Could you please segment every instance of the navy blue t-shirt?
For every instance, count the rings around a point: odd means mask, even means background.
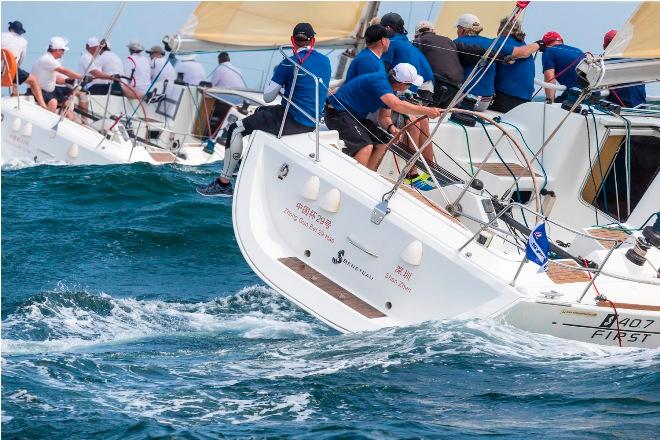
[[[474,77],[466,89],[472,95],[488,97],[493,96],[495,88],[494,86],[495,78],[496,63],[492,63],[483,75],[481,71]],[[456,43],[461,43],[479,46],[486,49],[492,44],[492,39],[476,35],[466,36],[468,35],[457,38],[453,41]],[[464,80],[466,80],[477,64],[473,64],[468,66],[464,66]],[[513,48],[509,45],[504,45],[499,55],[511,55]],[[494,54],[497,48],[494,48],[493,53]],[[481,76],[481,80],[477,80]],[[487,60],[487,63],[491,61]],[[475,86],[470,89],[473,85]]]
[[[394,92],[385,72],[378,72],[359,76],[346,83],[333,95],[329,96],[329,103],[337,110],[347,110],[355,116],[362,119],[366,118],[368,114],[376,111],[386,106],[380,98],[386,94],[393,94]]]
[[[635,107],[646,102],[646,93],[645,84],[635,85],[621,87],[614,89],[610,89],[610,93],[607,100],[618,105],[622,105],[629,108]]]
[[[383,54],[382,59],[386,69],[388,70],[400,63],[408,63],[412,65],[416,68],[418,74],[423,77],[424,81],[433,80],[433,74],[432,69],[426,58],[421,51],[412,44],[404,34],[397,34],[390,39],[390,45],[388,51]]]
[[[372,52],[369,48],[365,48],[356,56],[349,66],[345,80],[347,82],[353,79],[357,76],[372,73],[381,72],[385,73],[384,65],[381,59]]]
[[[495,92],[499,92],[525,100],[531,100],[534,90],[534,85],[535,69],[534,58],[530,56],[526,58],[517,59],[514,64],[497,63],[496,67],[495,82]],[[515,47],[525,46],[527,43],[518,41],[510,37],[506,39],[504,50],[511,53]],[[495,51],[504,42],[504,38],[499,36]]]
[[[542,64],[544,72],[549,69],[554,69],[557,82],[569,88],[577,86],[577,75],[575,68],[579,62],[584,56],[583,52],[579,49],[568,45],[561,44],[546,49],[542,56]]]
[[[331,69],[330,60],[324,55],[316,51],[312,51],[311,55],[302,64],[304,68],[309,70],[320,79],[319,88],[318,104],[319,108],[319,115],[322,114],[325,103],[326,97],[331,75]],[[292,99],[294,103],[308,113],[311,117],[315,117],[315,83],[313,78],[304,71],[299,70],[297,79]],[[290,88],[293,80],[294,65],[287,60],[283,60],[275,69],[272,79],[273,82],[284,86],[284,94],[288,97]],[[310,127],[315,126],[315,123],[304,115],[301,111],[291,106],[289,110],[297,123]],[[306,56],[308,50],[304,49],[297,52],[302,59]],[[288,59],[298,61],[294,56]]]

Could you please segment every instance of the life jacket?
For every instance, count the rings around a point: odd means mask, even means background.
[[[3,48],[2,51],[2,74],[1,87],[11,87],[14,83],[15,77],[17,70],[17,65],[16,58],[10,50]]]

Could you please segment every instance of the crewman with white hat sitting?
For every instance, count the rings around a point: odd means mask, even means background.
[[[151,68],[149,59],[143,55],[144,48],[140,41],[136,40],[131,40],[127,45],[130,54],[124,59],[124,72],[126,77],[129,78],[128,82],[130,86],[136,89],[139,93],[143,94],[147,92],[151,83]]]
[[[182,81],[191,85],[197,85],[206,79],[206,73],[201,63],[197,62],[194,54],[185,54],[177,56],[178,63],[176,63],[175,70],[178,74],[182,74]]]

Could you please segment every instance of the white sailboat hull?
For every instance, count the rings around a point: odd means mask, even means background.
[[[275,290],[331,326],[343,332],[365,331],[390,326],[409,325],[429,320],[491,318],[502,319],[522,329],[581,341],[618,346],[618,340],[612,337],[612,308],[595,300],[593,291],[589,291],[582,303],[577,301],[588,282],[558,284],[546,275],[536,273],[537,265],[525,264],[515,287],[510,284],[520,264],[520,256],[472,243],[459,253],[458,249],[474,234],[456,220],[401,189],[390,201],[391,211],[378,226],[371,221],[372,210],[392,185],[376,173],[367,170],[326,142],[321,145],[320,163],[308,157],[314,151],[313,134],[286,137],[280,140],[261,131],[252,135],[238,178],[233,207],[234,230],[240,249],[253,270]],[[601,276],[598,283],[599,290],[618,303],[651,304],[651,310],[620,308],[617,313],[624,346],[655,347],[660,346],[660,286],[635,284],[633,291],[625,282]],[[642,274],[652,276],[651,268],[643,268]],[[409,251],[416,248],[415,241],[421,244],[421,252]]]

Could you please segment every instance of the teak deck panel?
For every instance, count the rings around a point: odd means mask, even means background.
[[[565,265],[579,267],[575,261],[566,259],[564,260],[552,260],[549,262],[547,274],[552,281],[558,284],[585,282],[589,282],[590,278],[587,272],[565,268],[554,263],[555,261],[560,262]]]
[[[317,271],[296,257],[288,257],[277,260],[308,281],[334,298],[366,317],[371,319],[376,318],[385,317],[386,315],[340,286]]]
[[[504,163],[498,162],[490,162],[488,163],[474,163],[474,167],[482,167],[482,170],[490,173],[497,176],[510,177],[511,175]],[[507,163],[506,165],[510,168],[514,175],[519,178],[522,177],[531,177],[531,172],[527,168],[520,165],[516,163]],[[542,176],[535,172],[535,177],[542,177]]]
[[[453,222],[459,225],[463,226],[461,222],[455,217],[450,214],[445,210],[441,208],[429,200],[425,197],[417,190],[406,185],[401,185],[400,189],[401,188],[407,193],[411,195],[416,199],[420,201],[426,205],[430,207],[440,214],[449,219]]]
[[[149,152],[150,155],[155,161],[163,163],[171,163],[175,162],[176,158],[172,153],[166,152]]]
[[[587,233],[593,237],[600,238],[611,239],[615,239],[623,243],[629,236],[627,233],[621,230],[614,229],[600,228],[594,228],[592,229],[588,229]],[[608,241],[602,240],[597,240],[606,250],[612,247],[613,243]]]
[[[660,311],[660,306],[640,304],[623,303],[619,303],[613,302],[613,303],[617,309],[626,309],[639,310],[656,311]],[[595,304],[600,307],[604,307],[611,308],[610,302],[605,301],[599,301]]]

